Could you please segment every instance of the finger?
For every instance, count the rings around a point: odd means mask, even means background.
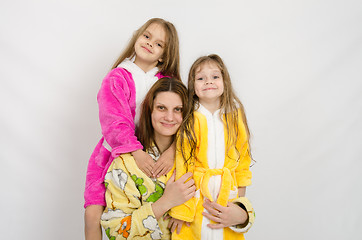
[[[219,223],[220,222],[220,218],[215,217],[215,216],[210,214],[206,212],[204,212],[201,214],[210,220],[215,221],[213,222],[218,222]]]
[[[175,170],[172,175],[168,181],[167,181],[166,185],[168,185],[174,182],[175,180]]]
[[[210,204],[204,203],[204,209],[206,209],[211,215],[219,217],[217,216],[221,214],[221,212],[213,208]]]
[[[224,207],[221,205],[215,202],[210,202],[211,206],[217,210],[221,212],[224,212],[226,207]]]
[[[180,179],[177,180],[180,181],[184,182],[193,175],[192,174],[191,172],[188,172],[186,173],[182,176],[181,175]]]
[[[167,174],[172,168],[172,166],[170,167],[164,166],[162,170],[161,168],[161,171],[156,175],[159,177]]]
[[[167,228],[170,229],[172,225],[172,220],[170,220],[168,224]]]
[[[191,223],[189,222],[185,222],[186,226],[190,227]]]
[[[183,223],[179,223],[177,226],[177,234],[179,234],[181,230],[182,224]]]
[[[171,216],[167,214],[167,215],[164,216],[163,219],[166,220],[170,218],[171,218]]]
[[[153,170],[153,172],[156,176],[163,170],[164,166],[164,164],[162,163],[157,162],[153,167],[152,172]]]
[[[216,224],[207,224],[208,227],[212,229],[216,229],[225,228],[225,225],[220,223]]]
[[[139,169],[143,170],[141,171],[143,172],[148,176],[152,176],[152,175],[151,171],[147,168],[147,166],[144,167]]]
[[[185,185],[188,189],[189,188],[195,185],[195,183],[194,179],[191,179],[185,183]]]
[[[193,184],[193,186],[187,189],[186,192],[188,194],[194,194],[196,192],[196,188]]]
[[[171,233],[175,231],[176,227],[176,223],[173,223],[171,229],[170,228]]]

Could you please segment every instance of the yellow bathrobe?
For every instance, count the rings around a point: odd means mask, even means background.
[[[170,239],[171,235],[169,229],[167,229],[168,220],[163,220],[163,216],[157,221],[151,207],[152,203],[158,200],[162,195],[167,181],[174,171],[170,171],[166,176],[162,176],[157,179],[152,179],[147,176],[138,168],[132,154],[122,154],[122,155],[114,160],[110,166],[105,177],[106,193],[106,207],[101,219],[101,224],[105,230],[107,235],[111,240],[126,239]]]
[[[172,208],[169,214],[173,217],[191,223],[190,228],[183,224],[180,234],[172,233],[172,239],[191,239],[196,240],[201,239],[201,230],[203,217],[201,213],[205,210],[202,205],[205,197],[223,206],[227,206],[227,202],[232,202],[241,203],[247,210],[249,217],[249,222],[247,228],[241,229],[247,231],[254,221],[254,212],[250,203],[245,197],[239,198],[237,192],[238,187],[243,187],[251,184],[251,173],[249,169],[251,161],[248,151],[247,137],[245,127],[242,120],[240,111],[239,113],[238,126],[239,132],[236,147],[229,147],[225,146],[225,154],[224,167],[220,169],[210,169],[208,163],[207,150],[208,152],[208,126],[206,117],[201,112],[194,111],[194,129],[196,137],[196,157],[189,160],[186,167],[184,160],[180,151],[180,143],[177,143],[176,162],[176,179],[180,178],[187,170],[192,172],[195,181],[196,189],[200,190],[200,194],[179,206]],[[209,180],[212,175],[221,175],[221,186],[217,200],[212,199],[208,186]],[[243,234],[239,232],[234,231],[229,228],[223,228],[223,239],[244,239]],[[227,143],[225,120],[224,123],[224,142]],[[186,149],[186,153],[191,152]],[[187,140],[184,145],[187,146]]]

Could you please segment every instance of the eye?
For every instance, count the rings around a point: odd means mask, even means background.
[[[165,109],[165,107],[160,105],[156,107],[158,108],[156,109],[163,110]]]
[[[213,79],[216,79],[221,78],[217,75],[213,76]]]
[[[159,43],[155,44],[159,47],[163,48],[163,45]]]
[[[195,79],[197,80],[203,80],[203,78],[202,77],[198,77],[198,78]]]
[[[147,39],[149,39],[149,36],[147,34],[143,34],[143,36]]]
[[[178,107],[174,109],[176,110],[174,111],[178,112],[182,112],[182,108],[180,107]]]

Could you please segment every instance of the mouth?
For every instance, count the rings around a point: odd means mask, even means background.
[[[177,124],[173,123],[172,124],[170,123],[161,123],[162,125],[163,126],[167,128],[171,128],[175,126]]]
[[[141,47],[147,51],[147,52],[152,53],[152,51],[146,47],[144,46]]]
[[[202,90],[204,91],[215,90],[217,88],[206,88],[204,89]]]

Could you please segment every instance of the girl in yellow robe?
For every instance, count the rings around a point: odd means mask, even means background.
[[[233,92],[228,72],[221,58],[215,54],[199,58],[195,61],[190,70],[188,82],[189,100],[191,104],[190,113],[188,119],[181,127],[179,140],[177,144],[176,161],[176,180],[187,172],[192,172],[197,191],[193,198],[181,205],[171,209],[170,214],[173,218],[170,223],[172,234],[172,239],[205,239],[209,240],[216,239],[244,239],[243,235],[250,227],[254,220],[254,212],[250,203],[245,196],[245,187],[251,184],[251,173],[249,169],[251,161],[249,149],[249,131],[242,103]]]

